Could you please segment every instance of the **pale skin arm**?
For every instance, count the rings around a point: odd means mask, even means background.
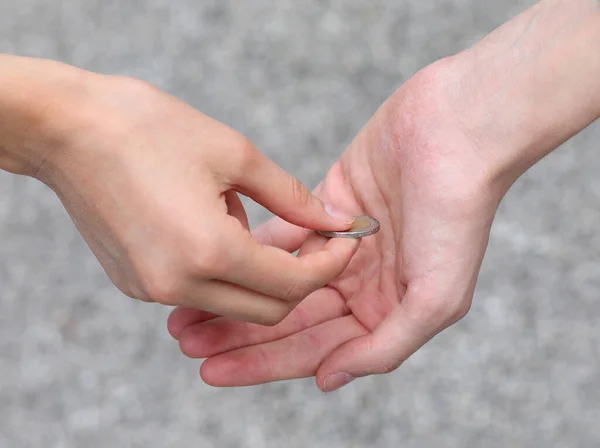
[[[459,111],[464,124],[482,144],[488,163],[511,183],[532,165],[600,117],[600,0],[544,0],[492,33],[472,48],[457,56],[459,68],[456,88],[449,90],[450,100]]]
[[[320,251],[298,258],[283,250],[261,244],[250,235],[246,214],[237,193],[247,195],[290,222],[312,229],[325,228],[343,230],[349,227],[353,217],[326,206],[297,180],[279,168],[240,134],[143,81],[92,73],[52,61],[0,55],[0,169],[37,178],[54,190],[111,279],[125,294],[138,299],[170,305],[184,305],[264,325],[273,325],[282,320],[305,296],[329,282],[341,273],[358,247],[358,241],[332,240]]]
[[[426,67],[397,91],[378,110],[327,175],[319,189],[320,196],[346,210],[376,216],[382,224],[380,233],[364,240],[348,268],[327,288],[313,293],[282,323],[270,329],[246,325],[181,308],[171,313],[169,329],[186,355],[206,359],[200,371],[205,382],[218,386],[240,386],[315,375],[319,388],[332,392],[357,377],[392,372],[433,337],[468,313],[497,207],[511,185],[528,168],[600,116],[600,4],[595,0],[544,0],[495,31],[471,49]],[[290,251],[299,246],[308,234],[275,218],[256,231],[257,238]]]
[[[68,68],[54,62],[23,58],[11,55],[0,54],[0,169],[21,175],[35,176],[47,155],[63,144],[62,140],[69,131],[68,127],[70,123],[68,119],[52,121],[48,115],[59,107],[61,113],[72,113],[71,109],[78,103],[77,98],[85,89],[84,72]]]

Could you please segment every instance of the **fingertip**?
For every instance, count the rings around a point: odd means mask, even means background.
[[[210,357],[209,359],[204,360],[201,365],[199,370],[199,374],[202,381],[208,385],[213,387],[217,387],[221,386],[216,379],[219,379],[213,375],[212,375],[210,363]]]
[[[318,386],[322,391],[327,393],[332,392],[341,388],[345,386],[357,378],[345,372],[338,372],[336,373],[330,374],[324,378]]]
[[[358,249],[361,243],[362,239],[360,238],[332,238],[326,243],[326,247],[330,249],[334,254],[341,257],[345,259],[354,255]]]
[[[210,386],[215,387],[223,387],[227,384],[224,380],[224,376],[225,372],[219,372],[218,365],[217,363],[216,368],[212,358],[207,358],[209,359],[204,360],[201,366],[199,371],[200,377],[204,383]]]
[[[177,307],[170,314],[167,320],[167,328],[169,333],[174,339],[179,340],[184,329],[194,324],[206,321],[216,317],[218,315],[201,310],[191,308]]]
[[[337,229],[330,229],[333,230],[346,230],[350,228],[355,221],[355,217],[351,214],[344,211],[338,207],[332,204],[328,203],[323,203],[326,213],[332,218],[336,221],[336,225],[344,226],[343,228]],[[320,229],[323,230],[330,230],[328,229]],[[321,200],[317,198],[319,201]]]
[[[328,252],[331,253],[334,258],[334,263],[336,266],[336,271],[340,274],[349,264],[359,248],[361,241],[360,239],[340,238],[333,238],[326,242],[324,249]]]
[[[233,322],[222,320],[215,320],[204,324],[191,325],[183,329],[180,335],[179,342],[180,349],[184,355],[190,358],[196,359],[212,357],[224,351],[223,347],[230,338],[226,333],[228,326]]]
[[[366,333],[341,345],[329,355],[325,361],[320,366],[316,374],[316,381],[319,388],[324,392],[330,392],[340,388],[356,378],[367,376],[373,373],[370,368],[373,363],[371,348],[372,334]]]
[[[183,328],[182,321],[180,317],[180,313],[178,312],[178,308],[175,308],[169,315],[167,319],[167,329],[169,333],[175,340],[179,340],[180,334]]]
[[[244,365],[243,360],[238,359],[234,352],[226,355],[219,355],[207,358],[202,364],[199,371],[201,379],[207,384],[214,387],[220,387],[243,386],[254,384],[253,382],[244,381],[245,370],[249,367]]]
[[[312,232],[306,239],[303,244],[299,254],[301,256],[310,254],[319,251],[329,252],[339,259],[347,263],[352,256],[356,253],[361,242],[361,239],[349,238],[330,238],[323,236],[316,232]]]

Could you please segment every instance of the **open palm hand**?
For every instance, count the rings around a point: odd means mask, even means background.
[[[200,371],[206,383],[218,386],[241,386],[302,377],[316,376],[318,386],[325,391],[334,390],[356,377],[393,371],[415,351],[438,333],[464,316],[469,308],[493,218],[503,191],[494,185],[495,176],[488,169],[475,144],[457,120],[444,94],[444,83],[439,81],[445,72],[442,62],[420,72],[389,98],[355,139],[317,189],[317,196],[347,212],[374,216],[382,223],[380,232],[364,239],[350,264],[339,278],[309,296],[279,325],[268,327],[227,319],[200,311],[184,308],[175,309],[169,320],[169,331],[179,341],[183,353],[191,357],[207,358]],[[253,232],[255,237],[264,244],[290,251],[310,252],[322,247],[326,238],[275,218]]]

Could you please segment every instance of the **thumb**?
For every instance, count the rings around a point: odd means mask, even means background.
[[[316,375],[317,384],[325,392],[330,392],[343,386],[356,378],[377,374],[389,373],[395,370],[419,347],[427,341],[421,341],[420,334],[414,332],[415,328],[410,329],[407,325],[411,325],[404,309],[399,305],[375,331],[351,340],[342,345],[329,355],[319,368]]]
[[[233,187],[237,187],[241,193],[249,197],[289,223],[314,230],[335,230],[340,231],[349,229],[354,219],[353,216],[337,209],[332,204],[325,204],[296,178],[285,171],[261,152],[255,149],[250,151],[251,162],[245,164],[244,170],[235,177]]]
[[[414,353],[438,333],[460,319],[468,309],[463,300],[430,300],[409,287],[406,294],[401,301],[373,332],[347,342],[332,352],[319,368],[316,375],[319,387],[326,392],[332,391],[341,387],[356,378],[374,374],[386,374],[395,370]]]

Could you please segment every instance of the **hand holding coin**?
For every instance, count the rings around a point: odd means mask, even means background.
[[[305,297],[337,277],[347,266],[359,244],[356,240],[330,239],[317,250],[296,256],[265,241],[259,242],[251,235],[246,214],[238,193],[248,196],[288,222],[307,229],[341,231],[349,228],[354,218],[325,205],[299,182],[272,162],[242,135],[163,92],[141,81],[94,74],[59,64],[13,57],[7,67],[23,67],[20,83],[25,86],[31,85],[52,99],[48,110],[30,115],[49,119],[42,128],[53,130],[53,135],[35,135],[33,126],[27,136],[31,142],[48,141],[56,144],[43,160],[34,162],[28,169],[57,193],[81,233],[114,283],[127,295],[141,300],[175,306],[181,305],[237,319],[269,325],[279,322]],[[25,136],[14,136],[10,141],[23,142]]]
[[[362,238],[377,233],[380,228],[380,223],[374,218],[367,216],[356,216],[350,229],[342,231],[318,231],[319,234],[331,238]]]

